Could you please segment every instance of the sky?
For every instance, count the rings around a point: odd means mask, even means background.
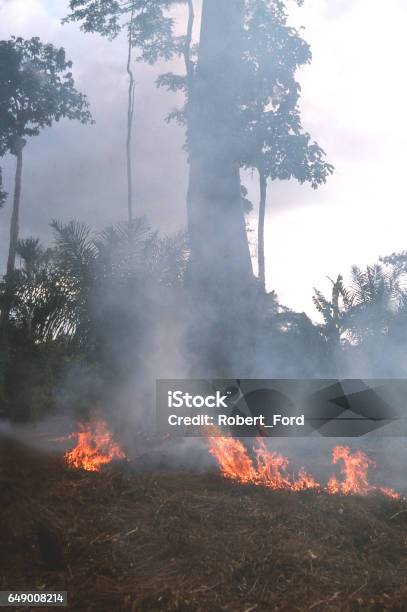
[[[311,46],[314,61],[297,74],[302,87],[301,107],[304,127],[325,150],[329,161],[335,166],[335,174],[319,191],[291,182],[274,182],[269,187],[266,224],[266,260],[268,289],[275,289],[284,305],[316,317],[312,302],[313,286],[329,293],[330,280],[341,273],[347,277],[351,264],[366,265],[391,252],[407,249],[405,200],[407,188],[404,175],[404,160],[407,150],[407,126],[404,115],[407,104],[407,81],[405,77],[407,3],[403,0],[339,0],[306,0],[301,8],[289,0],[287,4],[292,24],[304,28],[301,33]],[[126,49],[123,39],[110,42],[97,35],[83,34],[77,24],[61,25],[61,18],[67,14],[68,0],[0,0],[0,38],[40,36],[43,40],[66,48],[78,89],[87,94],[96,123],[86,127],[63,121],[29,141],[25,149],[21,219],[21,236],[39,236],[46,243],[51,240],[49,221],[54,218],[64,221],[76,218],[89,224],[97,230],[126,218],[125,139],[127,80],[125,69]],[[184,135],[180,127],[165,122],[165,116],[179,102],[174,94],[155,89],[157,74],[178,68],[175,62],[150,67],[136,63],[136,99],[134,137],[135,214],[146,215],[152,225],[167,234],[186,226],[185,200],[188,172],[186,156],[183,151]],[[11,202],[11,197],[0,213],[0,269],[5,270]],[[11,195],[13,190],[14,158],[5,158],[0,162],[4,169],[5,188]],[[259,199],[256,178],[246,174],[243,178],[254,204]],[[184,10],[181,6],[175,13],[180,31],[184,24]],[[256,209],[250,219],[251,227],[256,223]]]

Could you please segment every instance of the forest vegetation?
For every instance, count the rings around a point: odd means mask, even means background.
[[[334,166],[303,124],[300,108],[301,90],[297,74],[300,67],[312,61],[311,49],[299,30],[289,25],[287,3],[281,0],[203,0],[199,41],[193,35],[197,14],[193,0],[100,0],[70,0],[64,22],[78,22],[82,30],[107,37],[114,46],[116,38],[126,36],[128,53],[123,65],[128,77],[126,157],[127,197],[117,224],[104,229],[87,227],[79,218],[66,223],[50,220],[54,239],[48,245],[24,232],[24,209],[21,205],[23,151],[31,139],[60,120],[92,124],[92,101],[76,89],[69,51],[36,38],[26,40],[17,36],[0,42],[0,156],[11,155],[17,160],[14,190],[0,182],[0,206],[12,208],[8,262],[0,287],[1,328],[0,377],[0,416],[15,419],[36,418],[65,406],[76,411],[113,395],[112,389],[144,375],[147,363],[164,321],[176,321],[181,330],[179,341],[186,365],[183,376],[310,377],[401,377],[407,374],[405,351],[407,340],[407,252],[391,254],[362,269],[354,266],[348,276],[333,278],[329,296],[312,287],[315,317],[289,309],[266,284],[265,225],[267,190],[273,182],[294,180],[318,188],[334,173]],[[137,213],[137,197],[132,178],[135,145],[132,135],[137,90],[132,67],[134,61],[155,62],[181,57],[183,73],[163,72],[156,85],[184,94],[184,105],[167,115],[185,127],[185,147],[188,155],[189,183],[185,205],[188,221],[186,230],[171,236],[162,235]],[[258,276],[253,275],[245,217],[251,206],[239,174],[243,168],[257,174],[261,201],[256,203]],[[176,35],[172,5],[185,6],[184,35]],[[73,375],[78,384],[68,384]]]

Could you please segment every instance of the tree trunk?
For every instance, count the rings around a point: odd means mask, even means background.
[[[193,86],[194,72],[193,63],[191,60],[191,51],[193,28],[195,16],[193,2],[193,0],[187,0],[188,14],[187,31],[186,35],[184,48],[183,53],[186,71],[187,79],[188,94],[191,95]]]
[[[127,73],[129,78],[128,97],[127,127],[126,148],[127,176],[127,197],[128,219],[129,228],[132,228],[133,218],[133,196],[132,173],[132,155],[131,151],[134,110],[134,95],[135,85],[134,76],[131,68],[132,52],[132,32],[133,14],[132,12],[129,28],[128,52],[127,65]]]
[[[239,40],[243,3],[239,0],[204,0],[203,5],[199,56],[190,116],[188,139],[190,154],[190,173],[188,195],[188,221],[191,246],[191,267],[196,282],[208,289],[218,290],[220,286],[241,288],[251,282],[252,271],[242,204],[237,148],[238,144],[237,91],[237,81],[239,69]]]
[[[2,191],[3,186],[2,177],[2,170],[0,166],[0,208],[4,205],[7,195],[6,193]]]
[[[266,291],[265,270],[265,257],[264,234],[266,202],[267,188],[267,178],[264,172],[259,170],[260,201],[259,204],[258,231],[258,276],[261,288],[264,292]]]
[[[11,301],[11,284],[12,278],[15,268],[15,263],[17,250],[19,231],[19,215],[21,195],[22,174],[23,150],[25,143],[24,139],[20,138],[16,144],[14,152],[16,156],[16,162],[15,185],[14,192],[13,207],[10,225],[10,236],[9,249],[6,274],[6,288],[3,305],[1,310],[0,327],[2,334],[6,333],[7,325],[9,317]]]
[[[13,206],[10,228],[10,237],[8,258],[7,265],[7,276],[11,276],[15,269],[15,264],[19,232],[19,217],[21,194],[22,173],[23,155],[23,148],[24,146],[21,142],[16,149],[16,163],[15,184]]]
[[[233,351],[231,338],[239,335],[242,322],[247,313],[248,296],[253,285],[253,275],[244,218],[240,183],[238,150],[239,142],[238,104],[240,59],[239,49],[241,40],[243,0],[203,0],[199,55],[193,91],[188,110],[188,140],[190,171],[187,201],[190,248],[189,282],[196,302],[206,306],[198,312],[201,318],[200,331],[203,343],[216,336],[224,347],[219,353],[219,347],[214,351],[225,356]]]

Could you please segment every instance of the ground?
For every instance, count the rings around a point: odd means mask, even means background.
[[[216,472],[200,473],[161,471],[140,473],[132,463],[122,462],[99,473],[68,469],[60,456],[40,453],[4,438],[0,443],[1,540],[0,559],[0,590],[23,589],[68,590],[69,609],[75,611],[115,612],[174,611],[209,612],[226,611],[239,612],[288,611],[407,610],[407,503],[378,496],[348,497],[309,493],[276,492],[259,487],[235,484],[224,479]]]

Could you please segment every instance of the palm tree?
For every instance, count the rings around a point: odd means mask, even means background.
[[[407,341],[406,319],[407,305],[407,295],[403,285],[404,270],[402,265],[383,262],[362,268],[352,266],[350,283],[345,287],[341,275],[332,284],[332,296],[328,300],[320,291],[315,290],[313,300],[318,312],[323,316],[323,323],[318,327],[328,349],[327,358],[334,364],[340,375],[365,376],[382,375],[386,372],[390,375],[403,370],[400,357],[400,342]]]
[[[386,335],[393,320],[397,317],[400,306],[403,301],[404,292],[401,281],[402,269],[397,266],[387,267],[380,263],[365,267],[365,271],[354,265],[351,270],[351,282],[349,290],[352,302],[352,307],[348,323],[351,333],[356,341],[361,341],[369,337],[380,335]]]
[[[323,317],[323,323],[320,327],[321,332],[327,344],[334,348],[339,348],[343,339],[343,335],[347,329],[346,322],[349,311],[353,303],[353,298],[348,289],[346,289],[343,283],[343,278],[340,274],[335,281],[329,279],[332,284],[332,290],[330,299],[326,298],[321,291],[314,288],[313,302],[317,310]]]
[[[188,252],[185,237],[181,232],[173,237],[160,238],[143,219],[135,219],[132,226],[121,224],[107,228],[99,234],[94,234],[89,226],[74,220],[66,224],[54,220],[51,225],[55,236],[53,249],[44,250],[37,239],[31,238],[19,241],[18,252],[22,263],[14,277],[11,319],[15,326],[29,330],[29,336],[39,341],[61,338],[77,349],[87,352],[94,347],[99,331],[100,316],[107,304],[112,305],[111,316],[115,318],[114,309],[120,312],[127,305],[120,302],[120,295],[129,299],[133,293],[140,299],[151,292],[153,286],[159,288],[181,288],[188,258]]]
[[[48,280],[52,255],[51,249],[44,249],[38,239],[32,237],[18,240],[16,253],[21,262],[19,268],[15,270],[12,279],[9,283],[3,282],[1,294],[2,302],[6,301],[6,295],[11,297],[9,304],[11,308],[11,320],[15,326],[25,330],[26,335],[29,340],[33,339],[34,320],[41,303],[46,300]]]

